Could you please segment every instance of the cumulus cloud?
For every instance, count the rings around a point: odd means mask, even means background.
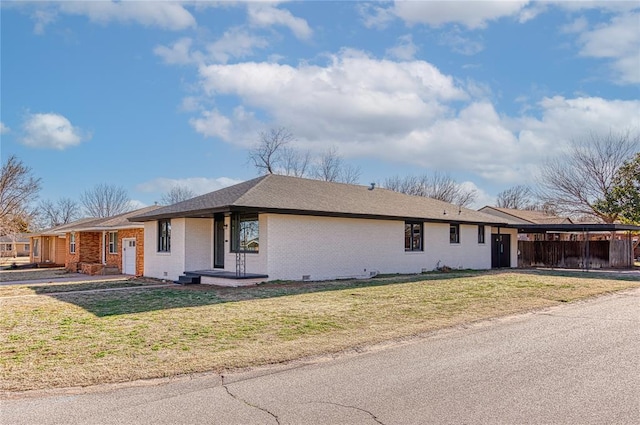
[[[258,27],[270,27],[276,25],[284,26],[290,29],[295,36],[300,39],[309,39],[312,35],[313,31],[309,26],[306,20],[294,16],[290,11],[278,8],[274,3],[268,3],[253,2],[247,4],[248,17],[251,24]]]
[[[256,36],[241,28],[232,28],[224,33],[222,37],[207,46],[207,50],[211,58],[216,62],[223,63],[227,63],[230,58],[241,58],[253,55],[255,49],[261,49],[268,46],[267,40],[262,37]]]
[[[199,71],[203,96],[237,98],[239,105],[230,113],[217,109],[205,111],[190,121],[194,129],[207,137],[217,137],[227,142],[247,146],[255,137],[257,130],[270,126],[287,126],[295,133],[298,147],[317,153],[335,145],[345,157],[374,158],[445,171],[470,173],[488,180],[513,184],[526,181],[535,167],[571,140],[590,131],[599,132],[614,128],[640,128],[639,102],[610,100],[596,97],[544,97],[525,112],[512,116],[499,113],[491,100],[491,91],[487,86],[473,81],[461,82],[443,73],[427,62],[418,60],[398,62],[373,58],[359,51],[346,50],[329,57],[327,63],[320,65],[302,63],[296,66],[254,62],[200,66]]]
[[[5,125],[4,123],[0,122],[0,134],[5,134],[10,132],[10,128]]]
[[[529,0],[520,0],[516,1],[474,1],[464,2],[450,1],[446,2],[442,1],[435,2],[429,1],[396,1],[389,11],[410,25],[417,24],[424,24],[436,27],[452,23],[462,25],[470,29],[485,28],[489,21],[511,16],[516,17],[521,13],[528,4]],[[378,16],[384,16],[381,12],[377,11]]]
[[[78,127],[74,127],[68,119],[60,114],[52,113],[37,113],[28,115],[25,120],[22,127],[24,134],[21,142],[27,146],[41,148],[49,148],[61,150],[80,144],[82,141],[90,138],[90,134],[86,133]]]
[[[113,21],[127,23],[133,22],[147,26],[152,26],[175,31],[197,26],[196,21],[192,14],[180,2],[122,1],[65,1],[56,3],[60,13],[85,16],[91,21],[102,24],[107,24]]]
[[[196,177],[176,179],[160,177],[149,181],[141,183],[136,186],[137,191],[149,193],[165,193],[176,186],[184,187],[190,189],[198,195],[215,191],[241,182],[243,181],[226,177],[213,178],[201,177]]]
[[[397,44],[393,47],[386,50],[387,55],[401,60],[413,60],[419,48],[413,43],[413,40],[411,34],[409,34],[399,37]]]
[[[584,30],[577,39],[580,46],[580,55],[587,57],[610,59],[615,81],[621,84],[640,84],[640,36],[639,24],[640,20],[640,12],[636,12],[615,16],[607,23],[590,30]],[[577,30],[584,29],[578,27]]]

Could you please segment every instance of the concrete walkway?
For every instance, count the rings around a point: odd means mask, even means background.
[[[76,283],[98,281],[103,281],[105,282],[127,280],[133,278],[133,276],[127,275],[97,275],[93,276],[77,273],[71,273],[58,277],[52,277],[40,279],[20,280],[0,281],[0,285],[36,284],[57,283],[69,283],[73,282]]]

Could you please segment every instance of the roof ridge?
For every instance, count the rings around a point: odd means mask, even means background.
[[[240,201],[257,187],[264,181],[273,176],[281,176],[276,174],[271,173],[243,182],[246,183],[250,183],[254,181],[256,183],[251,184],[249,188],[246,190],[231,203],[231,205],[242,205]],[[283,176],[286,177],[291,177],[289,176]]]

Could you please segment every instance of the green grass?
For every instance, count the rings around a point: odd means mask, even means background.
[[[387,276],[363,281],[297,282],[270,283],[248,288],[219,288],[202,285],[183,287],[136,288],[92,293],[73,291],[41,292],[34,296],[0,296],[0,390],[9,391],[115,382],[207,371],[216,371],[292,360],[300,357],[330,353],[368,344],[415,335],[445,327],[554,305],[600,294],[640,286],[640,279],[603,274],[570,275],[551,272],[456,272],[410,276]]]

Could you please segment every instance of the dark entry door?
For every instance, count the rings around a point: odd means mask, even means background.
[[[492,268],[511,267],[510,262],[510,234],[492,234]]]
[[[214,268],[224,268],[224,259],[225,255],[224,246],[225,239],[224,216],[219,216],[221,217],[216,216],[214,220]]]

